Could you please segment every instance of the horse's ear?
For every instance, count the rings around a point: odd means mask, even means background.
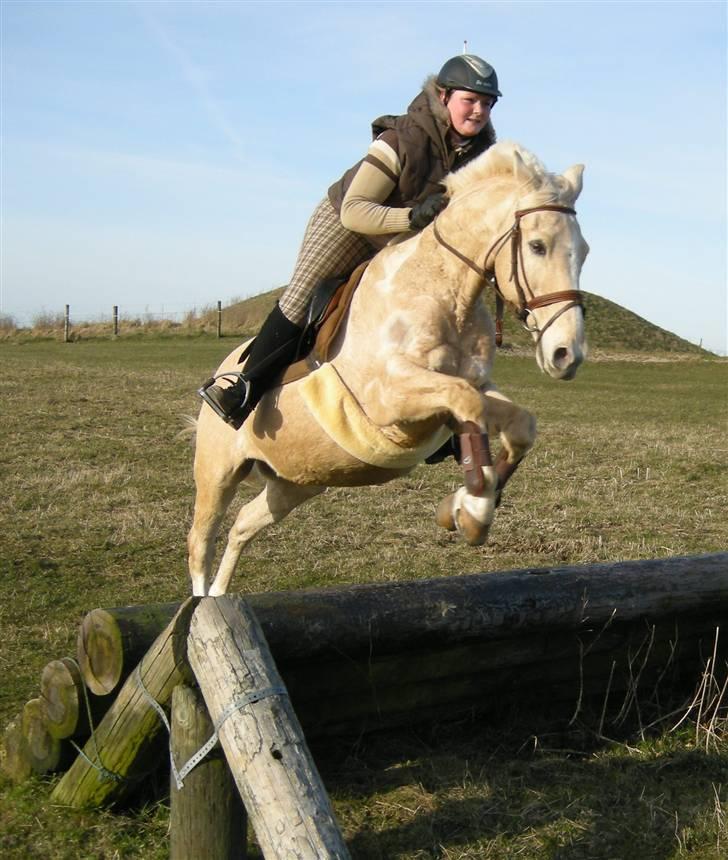
[[[576,164],[566,170],[563,175],[573,190],[573,200],[575,201],[581,192],[583,185],[583,178],[584,164]]]
[[[524,185],[532,182],[534,178],[533,172],[526,164],[518,149],[513,149],[513,170],[514,178],[520,183]]]

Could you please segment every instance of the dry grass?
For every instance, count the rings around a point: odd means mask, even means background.
[[[410,477],[386,487],[329,491],[254,542],[242,562],[233,588],[244,592],[449,575],[456,573],[719,551],[728,546],[725,362],[608,363],[588,364],[574,383],[558,384],[541,377],[531,359],[501,358],[497,378],[502,388],[539,416],[538,447],[513,480],[486,546],[473,549],[434,526],[436,502],[459,481],[453,463],[418,468]],[[79,618],[93,607],[180,599],[187,592],[184,541],[192,507],[191,449],[175,438],[185,415],[197,412],[196,387],[233,345],[233,341],[170,339],[73,343],[2,343],[2,530],[0,726],[34,695],[44,663],[72,653]],[[541,714],[517,714],[499,724],[476,719],[332,745],[315,751],[355,858],[458,858],[718,858],[728,844],[725,668],[716,660],[678,713],[642,714],[642,726],[622,726],[619,743],[600,740],[579,721],[557,729]],[[154,802],[140,814],[76,813],[50,808],[46,780],[18,788],[3,786],[0,845],[3,857],[166,857],[167,809]]]

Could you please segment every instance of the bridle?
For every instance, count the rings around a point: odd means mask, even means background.
[[[436,218],[433,223],[434,236],[440,244],[479,275],[482,280],[492,286],[496,295],[496,343],[499,347],[502,343],[502,318],[504,302],[513,307],[517,316],[528,331],[538,334],[537,346],[546,330],[565,312],[575,307],[581,307],[584,311],[582,293],[577,290],[568,290],[536,296],[528,283],[523,259],[522,236],[520,222],[523,217],[534,212],[552,211],[570,215],[576,215],[576,210],[568,206],[553,204],[546,204],[540,206],[518,210],[514,214],[514,224],[493,242],[485,255],[482,266],[469,258],[445,240],[439,232]],[[510,240],[511,270],[509,281],[513,281],[518,298],[517,304],[512,302],[505,297],[497,282],[494,269],[495,258]],[[541,329],[528,326],[528,317],[533,310],[559,303],[568,303],[555,313]],[[492,254],[491,268],[488,263]]]

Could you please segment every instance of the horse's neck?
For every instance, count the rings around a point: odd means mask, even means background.
[[[481,297],[487,284],[480,273],[484,265],[486,255],[496,237],[496,229],[475,232],[463,228],[461,221],[462,213],[455,213],[457,218],[446,218],[441,216],[438,222],[438,232],[443,241],[438,240],[433,227],[423,236],[422,250],[445,275],[446,282],[454,297],[456,325],[460,329],[473,314],[475,308],[479,306]],[[442,290],[442,284],[434,283],[433,290]]]

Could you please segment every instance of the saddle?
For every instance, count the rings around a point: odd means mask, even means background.
[[[327,361],[331,346],[340,329],[349,307],[353,296],[370,261],[366,260],[355,269],[348,278],[332,278],[321,282],[315,290],[310,302],[298,352],[299,358],[285,369],[276,384],[285,384],[302,379]]]

